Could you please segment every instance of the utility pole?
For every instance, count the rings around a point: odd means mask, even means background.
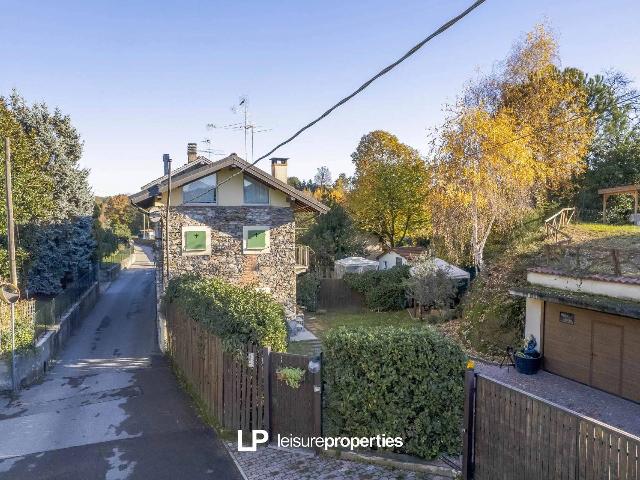
[[[169,247],[169,225],[170,205],[171,201],[170,200],[172,184],[171,175],[171,159],[167,154],[167,163],[166,163],[168,172],[167,173],[167,200],[166,204],[165,225],[165,239],[166,261],[166,274],[165,289],[168,284],[170,270],[169,263],[170,256]]]
[[[11,166],[11,157],[10,140],[7,136],[5,139],[5,178],[6,194],[7,226],[8,250],[10,273],[10,282],[13,288],[17,289],[17,276],[15,254],[15,232],[13,212],[12,191]],[[16,392],[18,388],[16,373],[15,344],[15,303],[10,303],[11,329],[12,367],[12,383],[13,391]]]

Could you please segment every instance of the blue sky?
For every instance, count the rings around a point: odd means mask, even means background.
[[[236,1],[232,2],[164,1],[0,1],[2,28],[0,32],[0,95],[15,87],[30,101],[45,101],[71,115],[85,142],[83,165],[91,169],[90,179],[96,194],[131,193],[162,172],[161,154],[170,152],[176,167],[186,161],[186,143],[211,138],[215,148],[244,155],[243,133],[225,130],[207,131],[206,123],[227,124],[242,120],[230,108],[241,95],[248,95],[253,122],[270,129],[255,136],[256,158],[299,128],[468,5],[472,0],[352,1]],[[290,158],[289,174],[309,179],[320,165],[327,165],[334,175],[353,172],[350,156],[362,135],[374,129],[386,129],[425,153],[428,131],[443,120],[442,105],[451,102],[478,69],[485,71],[506,55],[515,39],[545,18],[557,33],[563,66],[577,66],[592,74],[615,68],[640,82],[640,31],[637,20],[640,8],[637,0],[601,1],[589,0],[489,0],[481,7],[331,116],[276,154]]]

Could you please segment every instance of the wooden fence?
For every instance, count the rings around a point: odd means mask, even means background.
[[[320,287],[318,295],[318,308],[328,310],[352,310],[357,311],[365,309],[364,297],[359,293],[352,289],[341,279],[330,278],[320,279]]]
[[[185,315],[173,306],[169,306],[167,313],[168,351],[184,376],[208,408],[208,412],[222,428],[234,431],[266,430],[273,434],[304,436],[309,435],[320,435],[320,375],[307,372],[299,389],[294,389],[276,379],[276,372],[280,367],[289,366],[307,369],[310,358],[306,356],[271,352],[269,349],[247,344],[241,352],[228,352],[223,349],[221,339],[208,331],[200,324]]]
[[[599,479],[640,480],[640,438],[601,423],[492,379],[487,378],[468,371],[466,385],[468,404],[475,408],[468,408],[466,404],[464,463],[463,468],[466,479],[487,480],[506,479],[532,479],[584,480]]]
[[[557,243],[561,241],[565,242],[569,242],[573,239],[562,230],[562,229],[570,223],[575,215],[576,210],[573,206],[569,208],[564,208],[544,221],[544,226],[546,237],[553,237],[555,242]]]

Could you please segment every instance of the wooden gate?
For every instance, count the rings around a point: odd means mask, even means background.
[[[306,370],[311,357],[284,353],[278,353],[253,345],[245,345],[242,351],[232,353],[224,350],[221,339],[174,307],[170,305],[167,312],[167,345],[169,354],[187,381],[207,407],[209,413],[222,428],[233,431],[239,430],[248,431],[259,429],[283,435],[316,436],[321,435],[320,408],[321,394],[320,373],[312,374]],[[302,368],[307,372],[299,389],[294,389],[276,379],[277,369],[286,366]]]
[[[469,369],[466,382],[465,427],[463,458],[463,475],[465,479],[488,480],[504,479],[559,480],[607,479],[640,480],[640,438],[584,416],[495,380],[478,375]]]
[[[320,435],[320,414],[321,410],[320,403],[321,397],[320,392],[321,386],[319,373],[313,374],[307,370],[309,356],[283,353],[271,353],[270,365],[271,371],[271,399],[270,403],[271,411],[271,430],[273,434],[301,436],[306,437]],[[306,370],[304,378],[299,388],[295,389],[276,379],[277,370],[283,367],[292,367]]]

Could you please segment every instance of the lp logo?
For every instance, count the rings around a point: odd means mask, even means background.
[[[251,451],[255,452],[257,449],[257,443],[264,443],[268,442],[268,432],[265,430],[252,430],[252,439],[251,446],[245,448],[242,443],[242,431],[238,429],[238,451]]]

